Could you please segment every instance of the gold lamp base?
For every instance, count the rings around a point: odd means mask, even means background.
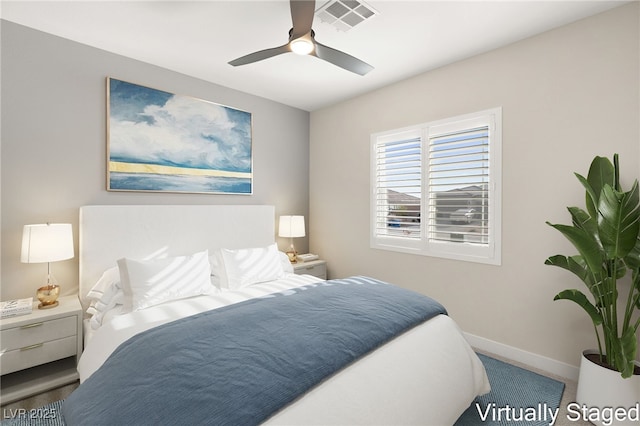
[[[46,309],[53,308],[59,305],[57,299],[59,295],[60,289],[59,285],[46,285],[46,286],[38,288],[36,294],[38,299],[41,303],[38,305],[38,309]]]
[[[297,252],[294,250],[290,250],[286,252],[286,253],[289,259],[290,263],[297,263]]]

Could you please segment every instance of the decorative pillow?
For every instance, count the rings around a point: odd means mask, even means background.
[[[227,281],[229,289],[237,289],[258,283],[275,280],[284,277],[284,272],[280,255],[275,243],[269,246],[261,248],[251,248],[234,250],[224,249],[219,250],[223,261]]]
[[[205,294],[209,294],[214,290],[210,280],[211,270],[208,258],[208,251],[203,251],[192,255],[145,261],[138,261],[124,258],[118,261],[122,286],[124,293],[124,303],[123,312],[131,312],[147,308],[165,302]]]

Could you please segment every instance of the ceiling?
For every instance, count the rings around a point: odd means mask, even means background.
[[[621,5],[628,1],[415,1],[364,0],[378,14],[345,32],[316,17],[313,26],[318,42],[348,53],[374,66],[374,70],[363,77],[313,57],[288,53],[248,65],[233,68],[228,61],[252,52],[286,44],[291,23],[289,4],[286,0],[230,1],[60,1],[1,0],[0,15],[3,19],[128,57],[305,110],[312,111],[432,69],[488,51]],[[317,0],[316,8],[322,7],[327,0]]]

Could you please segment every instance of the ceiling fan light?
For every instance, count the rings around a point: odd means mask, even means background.
[[[291,48],[294,53],[301,55],[307,55],[312,52],[314,47],[312,42],[308,40],[304,39],[298,39],[291,42]]]

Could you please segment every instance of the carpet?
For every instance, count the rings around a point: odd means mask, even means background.
[[[456,422],[455,426],[473,426],[477,425],[490,426],[494,425],[525,426],[549,426],[558,415],[560,403],[564,389],[564,383],[513,365],[498,360],[482,354],[478,354],[485,367],[492,389],[488,394],[478,397]]]

